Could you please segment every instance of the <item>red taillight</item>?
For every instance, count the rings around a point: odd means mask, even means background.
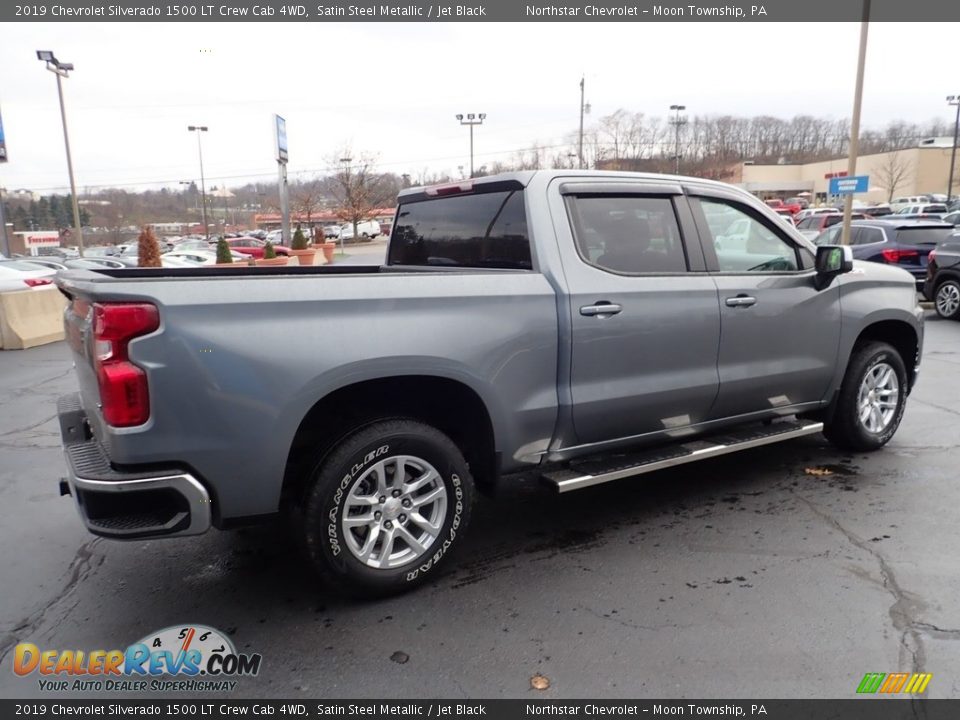
[[[27,286],[31,288],[35,287],[48,285],[52,284],[52,280],[48,278],[34,278],[30,279],[25,279],[24,282]]]
[[[159,315],[156,307],[146,303],[124,303],[108,304],[94,303],[93,329],[95,344],[95,365],[98,379],[103,416],[110,426],[125,427],[143,424],[149,419],[150,410],[147,377],[143,369],[131,362],[128,357],[128,344],[130,340],[154,331],[159,327]]]
[[[889,263],[899,263],[901,260],[909,258],[919,258],[919,253],[915,250],[905,250],[889,248],[882,250],[882,255],[885,261]]]

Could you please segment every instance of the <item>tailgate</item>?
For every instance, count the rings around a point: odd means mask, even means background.
[[[82,404],[94,426],[98,428],[102,420],[99,410],[100,396],[94,363],[95,351],[92,323],[93,317],[93,303],[77,294],[72,297],[68,294],[68,302],[64,312],[65,340],[72,354],[79,385]],[[102,438],[101,433],[96,434]]]

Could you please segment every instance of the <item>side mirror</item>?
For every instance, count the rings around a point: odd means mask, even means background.
[[[817,247],[815,265],[819,286],[824,287],[829,284],[833,277],[852,271],[853,267],[853,254],[850,246],[836,245],[823,245]]]

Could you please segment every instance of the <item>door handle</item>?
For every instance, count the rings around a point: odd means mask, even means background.
[[[582,306],[579,313],[583,316],[594,316],[603,318],[618,314],[622,311],[622,305],[602,301],[592,305]]]
[[[734,297],[725,298],[725,304],[729,307],[749,307],[756,304],[756,298],[751,296],[741,294]]]

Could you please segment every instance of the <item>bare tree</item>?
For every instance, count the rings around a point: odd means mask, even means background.
[[[884,162],[877,168],[876,173],[879,184],[887,190],[887,202],[891,202],[898,187],[908,179],[910,172],[910,165],[899,152],[891,152]]]
[[[321,184],[313,179],[293,186],[290,193],[291,201],[291,208],[294,214],[305,217],[308,228],[312,228],[312,216],[323,209],[325,197]]]
[[[354,240],[358,238],[358,224],[371,218],[373,211],[393,201],[390,192],[392,184],[385,182],[383,176],[375,172],[376,156],[364,153],[355,156],[349,146],[345,146],[327,159],[330,166],[339,168],[332,178],[331,188],[335,201],[335,214],[344,222],[352,224]],[[350,158],[349,163],[340,161],[346,158]]]

